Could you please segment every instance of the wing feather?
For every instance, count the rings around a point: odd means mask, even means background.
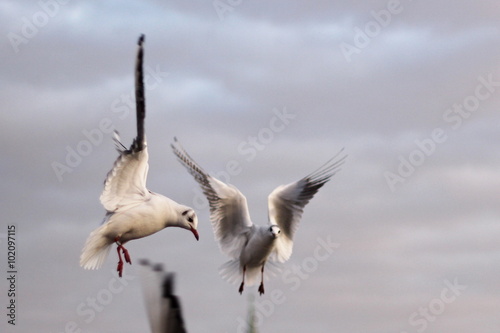
[[[174,294],[174,286],[175,274],[172,272],[166,272],[161,264],[152,265],[147,259],[141,259],[139,264],[143,267],[141,270],[141,282],[143,289],[144,301],[149,320],[151,331],[153,333],[186,333],[180,298]]]
[[[247,241],[248,233],[253,225],[251,221],[245,196],[235,187],[227,184],[207,174],[189,155],[178,142],[174,137],[174,144],[171,145],[174,153],[183,166],[184,166],[199,184],[209,203],[210,211],[210,217],[216,241],[218,241],[222,252],[234,258],[239,257],[242,248]]]
[[[101,203],[108,212],[114,212],[121,207],[137,204],[148,199],[150,194],[146,187],[146,182],[149,165],[148,164],[148,155],[146,139],[144,133],[145,105],[143,75],[143,51],[144,35],[141,35],[138,42],[138,49],[136,63],[135,86],[136,94],[137,135],[128,151],[125,147],[119,140],[119,136],[117,132],[114,133],[114,141],[119,154],[112,169],[108,173],[104,183],[104,188],[100,198]]]
[[[343,149],[317,170],[305,177],[293,183],[277,187],[268,197],[269,220],[270,224],[274,224],[280,227],[282,234],[278,239],[273,257],[276,261],[283,262],[288,260],[292,253],[293,241],[293,237],[298,227],[305,206],[313,197],[323,185],[327,182],[339,171],[347,156],[339,156],[343,151]]]

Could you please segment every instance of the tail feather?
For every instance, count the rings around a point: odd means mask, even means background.
[[[242,283],[241,282],[243,278],[243,269],[240,265],[239,259],[234,259],[225,263],[219,267],[219,273],[223,279],[232,284]],[[245,275],[245,286],[251,286],[255,284],[260,283],[261,275],[261,267],[247,267]],[[272,277],[276,276],[282,271],[281,266],[277,263],[271,261],[267,261],[265,265],[264,274],[264,279],[267,280]]]
[[[235,284],[242,281],[242,268],[240,267],[240,263],[238,259],[228,261],[219,267],[219,273],[223,279],[229,282],[230,283]]]
[[[104,235],[107,225],[105,224],[93,231],[89,236],[82,251],[80,258],[80,266],[86,269],[98,269],[102,266],[108,255],[112,245],[113,241],[108,238]]]

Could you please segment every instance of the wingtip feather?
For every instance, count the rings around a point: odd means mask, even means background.
[[[145,40],[145,35],[143,34],[141,34],[138,40],[138,45],[141,46],[142,46]]]

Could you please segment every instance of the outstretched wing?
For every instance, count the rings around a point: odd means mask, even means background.
[[[136,204],[144,201],[148,199],[150,194],[146,187],[146,182],[148,170],[148,158],[147,145],[144,132],[145,108],[143,74],[143,49],[144,35],[141,35],[138,42],[138,50],[136,64],[135,79],[136,101],[137,125],[137,136],[134,140],[130,148],[126,149],[124,145],[119,141],[118,133],[115,131],[114,139],[119,155],[112,168],[108,173],[104,183],[104,188],[100,198],[101,203],[108,212],[113,212],[121,207]]]
[[[234,258],[239,257],[242,248],[247,240],[248,233],[252,225],[248,210],[247,201],[245,197],[236,187],[224,183],[206,173],[187,153],[174,137],[174,144],[171,145],[174,153],[182,164],[183,164],[198,183],[209,202],[210,210],[210,217],[216,240],[218,241],[222,252]]]
[[[269,220],[270,224],[274,224],[280,227],[282,234],[277,240],[275,251],[272,255],[272,258],[280,262],[288,260],[292,253],[293,241],[293,237],[301,218],[305,206],[325,183],[329,181],[331,177],[340,170],[340,166],[345,162],[346,155],[339,157],[343,150],[342,150],[321,167],[309,175],[291,184],[279,186],[270,194],[268,198]]]

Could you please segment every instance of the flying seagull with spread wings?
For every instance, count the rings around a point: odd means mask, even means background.
[[[222,266],[221,275],[231,281],[241,281],[239,292],[243,292],[245,282],[249,285],[255,284],[260,272],[261,281],[258,290],[260,294],[264,294],[264,267],[269,258],[273,262],[284,262],[290,258],[293,245],[293,238],[301,218],[305,206],[317,192],[340,168],[347,156],[342,156],[342,150],[317,170],[305,177],[295,182],[277,187],[268,197],[268,206],[269,222],[267,226],[256,226],[251,221],[245,196],[235,187],[225,183],[209,175],[193,160],[175,138],[173,149],[176,156],[198,183],[209,202],[210,210],[210,217],[216,240],[219,244],[222,252],[233,259]]]
[[[137,136],[128,150],[120,141],[116,131],[114,139],[119,155],[104,182],[104,189],[100,197],[101,202],[107,212],[102,225],[93,231],[87,239],[80,258],[80,265],[86,269],[97,269],[101,267],[107,256],[113,243],[116,243],[119,260],[117,270],[121,278],[123,267],[122,252],[127,263],[131,264],[130,255],[123,245],[128,241],[144,237],[157,232],[167,227],[180,227],[191,231],[198,241],[197,226],[198,222],[196,214],[192,208],[182,205],[162,195],[152,192],[146,188],[146,182],[148,170],[148,154],[146,138],[144,133],[145,103],[143,73],[143,52],[144,34],[138,40],[138,50],[136,63],[135,80],[137,124]]]

